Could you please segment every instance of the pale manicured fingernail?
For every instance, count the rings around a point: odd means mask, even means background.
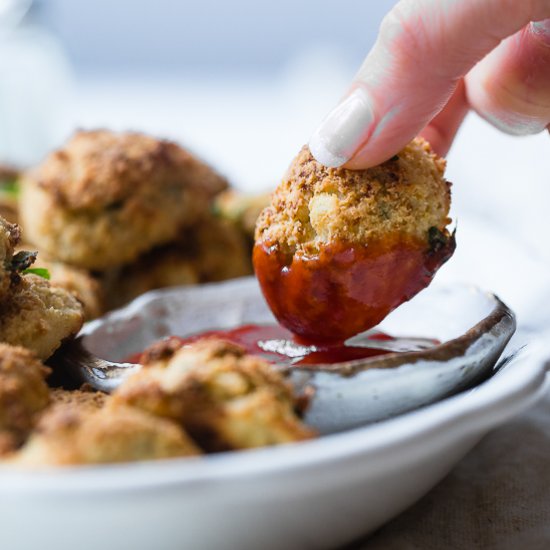
[[[348,161],[363,143],[369,131],[374,119],[370,98],[364,89],[358,87],[332,111],[321,124],[310,140],[309,145],[311,151],[316,160],[325,166],[338,167]]]
[[[535,34],[541,37],[550,44],[550,19],[546,19],[541,21],[533,22],[531,24],[532,29]]]

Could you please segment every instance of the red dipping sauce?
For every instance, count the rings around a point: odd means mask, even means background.
[[[281,325],[300,337],[314,343],[341,342],[376,325],[398,306],[411,298],[430,283],[437,270],[452,254],[455,248],[454,235],[429,243],[410,239],[375,243],[364,246],[358,244],[340,243],[326,245],[315,255],[300,253],[289,255],[282,252],[277,245],[258,243],[254,246],[253,259],[256,274],[269,307]]]
[[[339,363],[397,352],[416,351],[429,348],[440,343],[436,340],[424,338],[395,338],[379,331],[372,331],[358,336],[351,342],[340,344],[309,345],[299,341],[291,332],[277,325],[254,325],[250,324],[227,330],[219,330],[209,331],[186,337],[170,336],[169,339],[175,339],[183,346],[192,344],[200,340],[216,338],[226,340],[239,345],[245,349],[247,353],[259,356],[272,363],[282,366],[292,366]],[[140,363],[142,352],[128,357],[126,361],[132,363]]]

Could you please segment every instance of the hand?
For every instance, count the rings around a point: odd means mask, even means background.
[[[376,43],[359,70],[348,94],[327,117],[310,140],[311,151],[318,161],[328,166],[343,166],[354,169],[365,168],[383,162],[398,152],[417,134],[423,135],[440,155],[446,154],[461,123],[470,108],[501,130],[517,136],[541,132],[550,125],[550,0],[401,0],[383,20]]]

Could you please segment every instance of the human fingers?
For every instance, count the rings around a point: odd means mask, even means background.
[[[541,132],[550,124],[550,19],[536,23],[532,23],[502,43],[476,66],[466,77],[466,91],[469,103],[477,113],[498,128],[510,134],[523,135]]]
[[[534,0],[527,2],[512,0],[401,0],[383,21],[377,42],[360,69],[347,96],[326,118],[310,140],[310,147],[317,160],[328,166],[345,165],[350,168],[363,168],[380,163],[399,151],[437,115],[449,101],[461,78],[488,53],[497,47],[501,40],[516,33],[531,21],[550,17],[550,2],[546,0]]]
[[[456,134],[469,109],[466,96],[464,80],[460,80],[453,94],[443,109],[429,123],[420,133],[430,144],[434,151],[441,156],[446,156],[450,148]]]

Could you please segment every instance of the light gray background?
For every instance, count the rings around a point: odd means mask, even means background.
[[[164,0],[42,0],[39,5],[43,20],[55,31],[65,46],[72,62],[77,69],[103,71],[111,70],[184,71],[221,71],[234,70],[267,73],[281,68],[299,52],[317,45],[339,48],[354,63],[358,64],[374,40],[380,19],[394,2],[390,0],[235,0],[231,1],[209,0],[192,1]]]

